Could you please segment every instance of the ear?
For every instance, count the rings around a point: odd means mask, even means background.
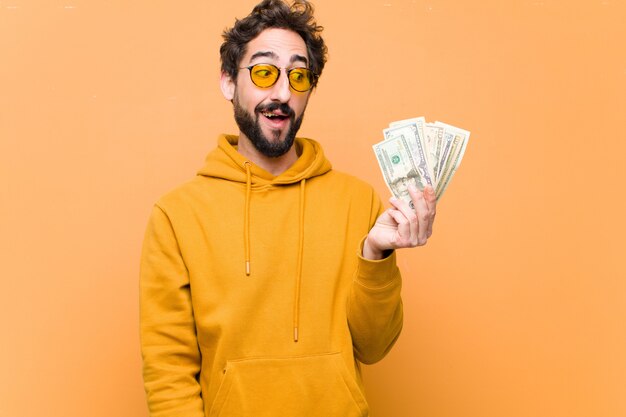
[[[234,97],[235,91],[235,83],[231,77],[226,73],[222,71],[220,81],[220,85],[222,92],[224,96],[227,100],[232,101]]]

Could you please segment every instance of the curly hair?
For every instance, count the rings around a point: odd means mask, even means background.
[[[233,27],[224,31],[222,35],[224,40],[220,48],[221,64],[221,70],[235,80],[238,73],[240,63],[243,56],[247,51],[247,45],[263,31],[270,28],[286,29],[295,32],[301,36],[305,43],[310,61],[310,68],[319,78],[321,74],[327,59],[327,48],[320,34],[324,27],[318,25],[314,19],[312,4],[305,0],[294,0],[290,7],[284,0],[264,0],[255,6],[251,13],[241,20],[237,19]]]

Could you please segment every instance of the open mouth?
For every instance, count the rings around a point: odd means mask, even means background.
[[[272,121],[279,122],[289,119],[289,116],[281,113],[280,112],[262,111],[261,114],[268,119]]]

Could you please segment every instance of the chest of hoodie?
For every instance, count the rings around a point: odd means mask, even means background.
[[[199,188],[189,195],[172,220],[188,271],[199,341],[201,345],[214,344],[216,339],[249,337],[260,344],[283,338],[290,339],[293,331],[294,300],[297,289],[298,269],[301,268],[300,281],[299,318],[301,331],[318,340],[328,339],[345,325],[345,302],[356,264],[358,244],[369,228],[371,197],[331,174],[308,180],[303,192],[301,183],[251,187],[248,205],[249,227],[250,275],[246,275],[245,222],[245,184],[204,178]],[[302,248],[299,262],[300,240]]]

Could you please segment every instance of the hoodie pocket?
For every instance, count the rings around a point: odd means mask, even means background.
[[[263,358],[228,361],[221,384],[210,411],[209,417],[239,417],[243,416],[268,417],[282,416],[287,417],[313,416],[336,417],[364,417],[368,415],[368,405],[357,383],[348,371],[340,352],[320,355],[291,358]]]

